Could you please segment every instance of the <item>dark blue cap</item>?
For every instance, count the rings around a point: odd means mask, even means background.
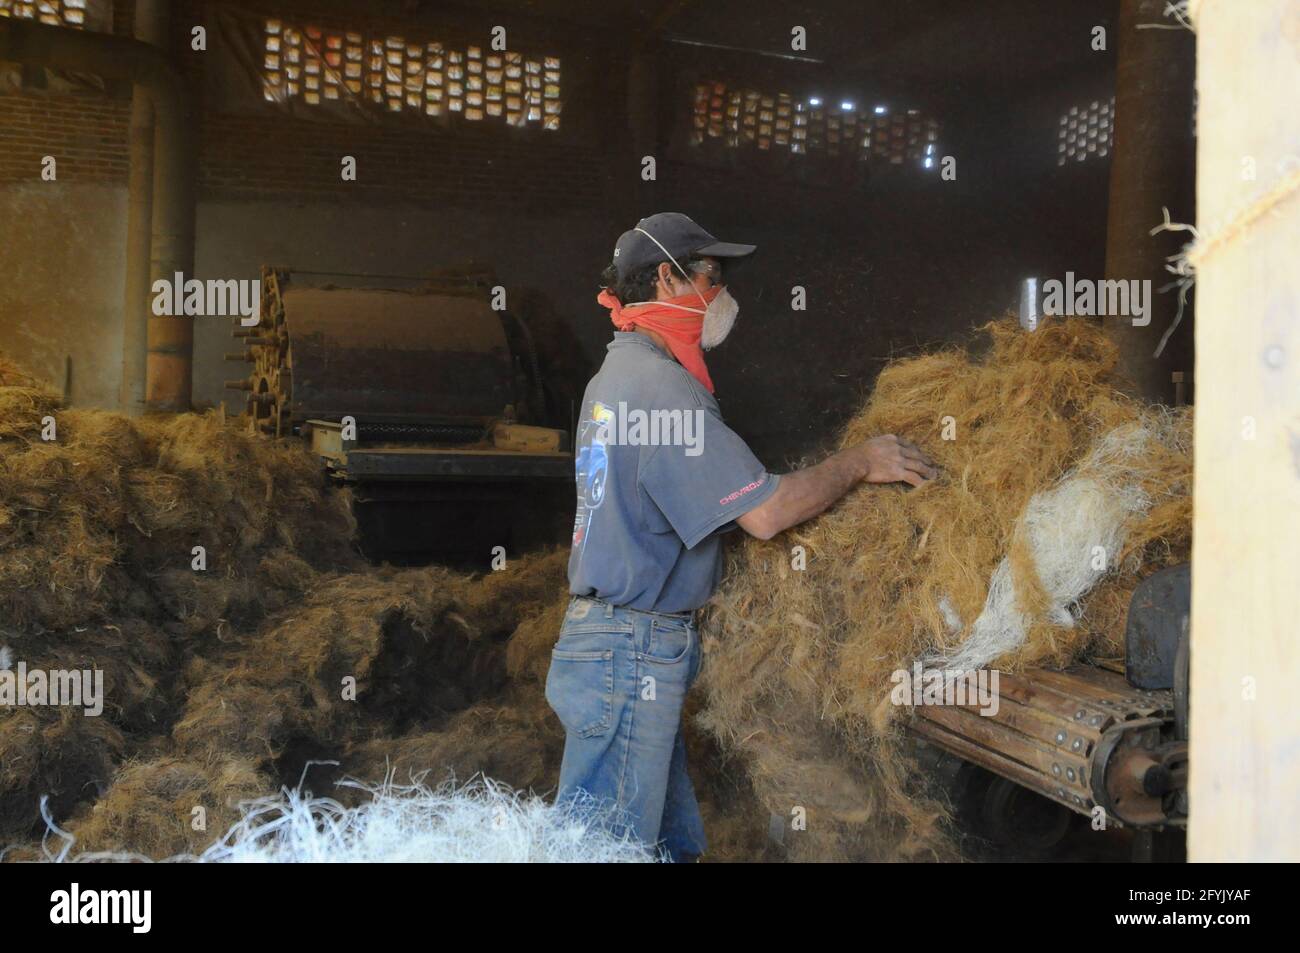
[[[613,261],[620,280],[641,268],[663,262],[670,256],[680,263],[693,256],[726,259],[744,258],[755,251],[756,245],[721,242],[684,214],[675,212],[665,212],[652,215],[639,221],[633,229],[623,233],[616,244]]]

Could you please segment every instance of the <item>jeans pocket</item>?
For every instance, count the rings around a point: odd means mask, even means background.
[[[693,627],[684,621],[666,620],[656,618],[651,621],[650,638],[647,650],[642,656],[645,660],[667,664],[676,664],[688,658],[695,635]]]
[[[688,687],[693,686],[699,676],[702,667],[703,657],[702,646],[697,642],[692,653],[690,669],[690,673],[688,679]]]
[[[613,651],[609,650],[579,652],[554,649],[546,684],[545,697],[567,731],[584,738],[602,735],[610,731],[612,719],[613,664]]]

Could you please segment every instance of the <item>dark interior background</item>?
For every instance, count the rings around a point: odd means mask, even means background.
[[[556,334],[579,392],[612,330],[596,300],[597,279],[620,232],[654,210],[682,210],[725,239],[758,243],[761,251],[733,280],[742,309],[736,332],[709,360],[725,414],[773,469],[829,442],[889,358],[923,345],[952,340],[1014,306],[1023,276],[1104,273],[1109,158],[1057,165],[1057,125],[1064,111],[1114,94],[1116,0],[1045,3],[1040,0],[824,0],[815,4],[763,0],[602,4],[565,0],[488,0],[472,6],[425,2],[356,3],[249,0],[235,4],[182,0],[173,7],[173,45],[202,103],[195,134],[201,141],[196,278],[255,278],[262,263],[331,271],[416,274],[471,259],[492,264],[501,283],[553,315],[570,334]],[[0,328],[6,350],[58,382],[69,375],[73,402],[115,407],[120,371],[129,89],[42,89],[34,84],[0,92],[0,208],[8,281],[0,293]],[[326,25],[391,28],[418,37],[480,37],[485,47],[492,25],[506,25],[510,46],[562,57],[564,110],[560,132],[508,129],[498,122],[432,127],[418,116],[396,115],[366,126],[291,118],[263,103],[232,108],[208,93],[209,56],[188,51],[189,30],[223,6]],[[734,162],[686,144],[690,83],[711,78],[804,96],[918,109],[941,122],[937,152],[958,162],[955,182],[913,163],[846,171],[811,155],[780,168],[735,151]],[[231,347],[224,320],[196,327],[194,400],[201,405],[235,397],[221,383],[243,372],[221,358]],[[60,155],[59,182],[39,183],[39,157]],[[111,5],[115,32],[130,33],[132,2]],[[339,182],[339,155],[358,157],[358,183]],[[806,27],[808,51],[790,53],[790,29]],[[789,309],[793,285],[807,288],[807,311]],[[644,154],[657,158],[657,180],[640,177]],[[1108,50],[1091,49],[1095,26],[1108,29]]]

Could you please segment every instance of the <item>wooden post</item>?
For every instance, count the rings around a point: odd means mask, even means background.
[[[1167,256],[1178,251],[1186,236],[1175,233],[1150,234],[1151,229],[1162,222],[1165,207],[1176,221],[1191,221],[1194,214],[1193,93],[1195,70],[1195,38],[1185,30],[1146,28],[1153,24],[1172,25],[1174,21],[1162,15],[1168,0],[1122,0],[1115,40],[1117,57],[1113,147],[1111,165],[1106,258],[1106,279],[1151,281],[1153,293],[1171,283],[1165,267]],[[1135,327],[1131,316],[1106,317],[1105,326],[1120,348],[1120,368],[1144,398],[1169,404],[1174,395],[1172,372],[1191,369],[1192,306],[1158,360],[1154,356],[1155,347],[1177,314],[1177,293],[1152,294],[1148,325]]]
[[[1300,861],[1300,258],[1300,114],[1293,95],[1300,87],[1300,4],[1290,0],[1195,0],[1199,71],[1198,242],[1190,258],[1197,269],[1195,479],[1193,582],[1189,858],[1194,861]]]

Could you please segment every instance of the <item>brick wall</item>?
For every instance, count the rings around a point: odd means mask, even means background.
[[[227,114],[202,106],[204,55],[179,54],[199,104],[194,130],[199,142],[199,199],[317,199],[374,204],[406,201],[502,210],[515,214],[547,214],[598,209],[608,198],[607,151],[589,137],[562,127],[559,132],[508,128],[496,121],[473,124],[461,121],[449,128],[434,128],[416,116],[384,116],[371,125],[292,119],[266,106],[262,114]],[[38,182],[43,155],[57,157],[59,182],[126,184],[130,87],[111,85],[106,91],[0,93],[0,183]],[[191,25],[204,21],[202,2],[177,3],[172,22],[174,49],[184,50]],[[581,125],[604,90],[575,90],[571,97],[566,87],[565,126]],[[130,33],[131,3],[120,0],[114,5],[114,32]],[[358,180],[345,183],[340,178],[340,159],[345,154],[357,158]],[[320,6],[288,0],[268,8],[288,14]]]
[[[493,210],[539,213],[598,207],[604,195],[605,174],[597,154],[581,145],[546,140],[550,134],[529,129],[525,135],[509,135],[516,130],[489,128],[463,128],[439,134],[393,128],[376,128],[286,119],[269,122],[258,117],[208,116],[203,123],[200,151],[200,197],[291,199],[314,196],[346,201],[376,202],[414,200]],[[342,182],[339,163],[345,154],[357,159],[357,181]]]
[[[0,182],[26,182],[39,180],[42,157],[49,155],[56,157],[58,181],[125,183],[127,176],[126,140],[129,103],[93,94],[59,95],[25,95],[0,95]]]

